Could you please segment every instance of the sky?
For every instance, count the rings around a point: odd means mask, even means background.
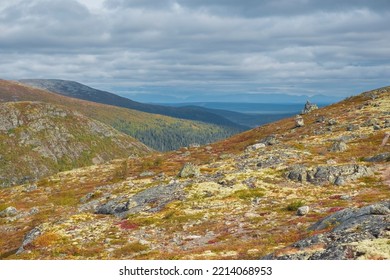
[[[216,96],[248,94],[281,93],[296,95],[316,95],[349,96],[367,90],[390,85],[390,0],[347,1],[329,0],[169,0],[1,0],[0,5],[0,79],[51,78],[74,80],[97,88],[111,91],[132,98],[157,95],[180,100],[190,95],[207,96]]]

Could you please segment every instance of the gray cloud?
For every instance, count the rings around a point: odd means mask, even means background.
[[[390,6],[388,1],[310,1],[306,0],[286,1],[198,1],[182,0],[140,1],[106,0],[100,9],[93,9],[76,1],[20,0],[16,1],[4,1],[0,6],[0,67],[4,78],[12,79],[27,78],[59,78],[76,80],[107,89],[128,87],[130,92],[182,92],[194,92],[214,94],[247,92],[256,93],[282,92],[294,94],[313,93],[348,95],[374,87],[386,85],[390,72],[390,30]]]

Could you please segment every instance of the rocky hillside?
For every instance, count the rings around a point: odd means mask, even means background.
[[[149,155],[135,160],[128,159],[57,174],[38,181],[35,185],[27,184],[0,191],[0,256],[5,259],[277,259],[389,259],[390,223],[389,219],[390,181],[390,143],[389,139],[390,87],[367,92],[322,109],[306,106],[305,114],[263,126],[211,145],[181,149],[173,152]]]
[[[62,171],[89,165],[103,163],[116,158],[144,155],[151,150],[140,142],[106,125],[63,107],[46,103],[34,102],[9,102],[0,104],[0,187],[4,187],[38,179]]]
[[[71,109],[79,112],[84,115],[113,127],[118,130],[135,138],[151,148],[162,151],[172,150],[192,144],[204,144],[209,143],[226,138],[242,131],[242,128],[221,125],[209,124],[201,122],[186,120],[132,110],[68,97],[51,92],[31,87],[15,82],[0,80],[0,102],[21,101],[37,101],[66,106]]]

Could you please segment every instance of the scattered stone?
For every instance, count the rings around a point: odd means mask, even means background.
[[[262,143],[266,145],[271,146],[279,143],[275,135],[270,135],[260,140],[260,143]]]
[[[263,143],[256,143],[258,144],[251,145],[246,148],[246,151],[255,151],[262,148],[266,147],[267,146]]]
[[[389,162],[390,160],[390,152],[385,152],[387,153],[383,153],[370,157],[363,159],[368,162]]]
[[[307,170],[305,166],[301,165],[296,165],[292,167],[288,173],[288,175],[287,177],[291,180],[301,182],[306,182],[307,180]]]
[[[343,141],[335,141],[332,146],[329,150],[331,152],[343,152],[347,150],[348,148],[347,144]]]
[[[141,175],[138,176],[143,177],[148,177],[156,175],[155,174],[155,172],[151,171],[145,171],[139,174]]]
[[[256,166],[260,168],[266,168],[273,167],[279,164],[284,162],[281,157],[277,156],[274,156],[272,155],[265,158],[265,159],[257,163]]]
[[[9,217],[13,217],[17,215],[18,213],[17,209],[15,207],[9,206],[11,207],[8,207],[4,210],[0,212],[0,217],[2,218]]]
[[[30,209],[29,214],[30,215],[34,215],[38,213],[39,213],[39,209],[36,207],[34,207]]]
[[[185,163],[185,165],[184,165],[179,173],[179,177],[183,178],[192,177],[198,177],[201,175],[199,167],[194,165],[195,164],[189,163]]]
[[[342,176],[338,176],[335,181],[334,184],[337,186],[342,186],[346,184],[344,183],[346,183],[344,178]]]
[[[188,146],[191,148],[199,148],[200,146],[201,145],[197,143],[193,143]]]
[[[318,116],[318,118],[316,120],[317,123],[324,123],[326,119],[325,116],[321,115],[322,116]]]
[[[373,127],[374,130],[381,130],[382,129],[380,125],[374,124]]]
[[[37,190],[37,186],[34,184],[30,185],[29,185],[25,187],[24,191],[27,192],[31,192]]]
[[[302,109],[302,114],[306,114],[314,110],[317,110],[318,108],[318,106],[316,104],[310,103],[308,100],[305,105],[303,111]]]
[[[381,144],[382,147],[385,146],[388,141],[388,140],[390,136],[390,132],[386,132]]]
[[[339,123],[337,121],[333,119],[329,119],[328,121],[328,125],[331,126],[337,125]]]
[[[297,211],[297,215],[299,216],[303,216],[307,214],[308,214],[309,210],[310,210],[309,206],[302,206],[298,208]]]
[[[26,246],[32,243],[36,238],[42,234],[42,231],[40,227],[35,227],[37,228],[32,229],[24,238],[22,242],[22,244],[17,251],[16,254],[20,254],[20,253],[24,252]]]
[[[340,196],[340,199],[343,200],[350,200],[353,198],[351,196],[347,195],[344,195]]]
[[[189,157],[191,154],[191,152],[189,151],[187,151],[183,153],[182,156],[185,157]]]
[[[301,115],[297,115],[295,118],[295,127],[303,127],[304,125],[304,121],[302,116]]]
[[[350,124],[348,125],[347,126],[347,131],[355,131],[360,129],[360,126],[356,124]]]
[[[368,127],[376,125],[379,125],[379,123],[377,119],[369,119],[365,122],[364,122],[363,126]]]

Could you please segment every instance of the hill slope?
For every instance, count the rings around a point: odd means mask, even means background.
[[[160,115],[146,113],[108,105],[71,98],[43,90],[34,88],[15,82],[0,80],[0,102],[19,101],[40,101],[54,104],[63,105],[79,112],[84,115],[109,125],[124,133],[134,137],[150,147],[162,151],[171,150],[194,143],[204,144],[226,138],[241,131],[243,129],[209,124],[187,120],[178,119]]]
[[[178,118],[199,121],[239,129],[242,131],[249,127],[239,125],[217,114],[215,114],[209,110],[204,110],[194,107],[185,107],[185,108],[156,105],[141,103],[116,95],[112,93],[95,89],[73,81],[50,79],[24,79],[19,81],[22,83],[61,94],[66,96],[99,103],[132,109],[144,112],[163,115]]]
[[[33,102],[9,102],[0,104],[0,187],[8,186],[38,179],[61,171],[68,170],[84,166],[106,162],[113,159],[131,156],[144,155],[152,150],[135,139],[99,122],[90,119],[63,107],[45,103]]]
[[[266,125],[207,146],[148,156],[135,160],[125,160],[54,175],[39,182],[34,192],[28,192],[30,185],[22,185],[0,191],[0,233],[6,241],[0,241],[0,258],[23,259],[218,259],[302,258],[388,259],[389,229],[390,168],[389,163],[390,143],[385,141],[390,128],[390,87],[365,93],[325,108],[315,110],[302,116],[298,126],[293,117]]]

